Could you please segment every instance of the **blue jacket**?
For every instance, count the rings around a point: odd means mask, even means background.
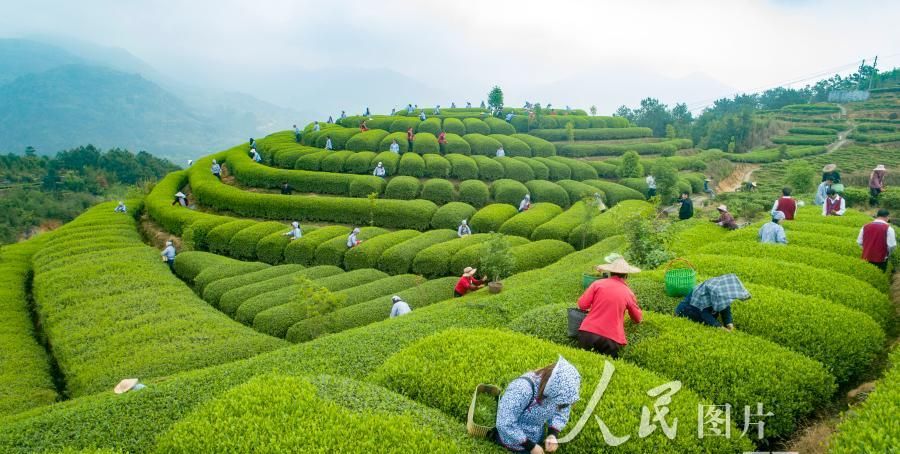
[[[536,394],[540,387],[540,377],[533,372],[528,372],[509,383],[499,402],[496,425],[500,441],[509,449],[516,451],[530,450],[533,445],[541,443],[544,439],[545,425],[551,434],[558,434],[569,421],[571,405],[579,399],[580,385],[580,375],[576,368],[564,359],[560,357],[545,387],[543,397],[538,400]]]

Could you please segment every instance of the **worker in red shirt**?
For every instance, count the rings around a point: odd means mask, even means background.
[[[473,278],[478,270],[476,268],[466,267],[461,278],[456,285],[454,291],[455,297],[461,297],[470,291],[476,290],[480,288],[484,285],[484,281]]]
[[[863,259],[877,266],[883,271],[887,271],[887,263],[890,255],[897,246],[897,241],[894,229],[891,227],[889,219],[890,213],[885,209],[880,209],[876,215],[876,219],[863,227],[860,231],[857,242],[863,249],[862,254]]]
[[[443,131],[441,131],[437,137],[439,144],[443,144],[442,145],[447,143],[446,137],[446,133]]]
[[[637,268],[630,265],[623,258],[618,258],[608,264],[596,266],[597,271],[610,273],[610,278],[596,280],[578,300],[578,308],[588,312],[579,329],[577,340],[580,347],[586,350],[591,350],[617,358],[619,350],[627,343],[624,331],[624,315],[626,311],[633,322],[639,324],[642,320],[642,312],[637,303],[636,297],[626,283],[627,276],[641,271]]]
[[[774,203],[771,213],[774,217],[774,213],[779,211],[785,214],[784,220],[794,220],[797,208],[797,201],[791,197],[792,189],[786,186],[782,191],[783,196]]]
[[[413,146],[414,136],[413,128],[409,127],[407,131],[408,149],[410,151],[412,151]]]
[[[363,121],[360,125],[360,130],[361,132],[365,132],[369,130],[368,126],[366,121]]]

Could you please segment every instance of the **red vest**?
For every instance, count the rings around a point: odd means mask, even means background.
[[[874,263],[881,263],[885,262],[888,256],[887,233],[890,227],[887,223],[879,222],[871,222],[863,227],[863,246],[862,258],[867,261]]]
[[[842,198],[839,196],[833,200],[830,198],[826,198],[825,202],[826,206],[826,215],[832,215],[840,210],[841,202]]]
[[[778,200],[777,207],[777,211],[784,212],[786,220],[794,220],[795,213],[797,207],[796,202],[793,198],[789,197],[783,197]]]

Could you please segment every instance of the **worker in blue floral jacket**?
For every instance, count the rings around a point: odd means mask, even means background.
[[[551,453],[558,449],[557,437],[569,421],[571,407],[579,398],[581,378],[578,370],[561,356],[557,362],[539,370],[527,372],[518,378],[510,382],[500,399],[497,414],[496,428],[487,434],[489,438],[514,452],[527,452],[532,454]]]

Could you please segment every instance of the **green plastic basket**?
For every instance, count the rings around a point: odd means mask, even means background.
[[[696,270],[694,266],[686,260],[681,258],[677,258],[669,262],[665,269],[665,290],[666,294],[672,297],[682,297],[687,295],[692,291],[696,284]],[[689,267],[673,268],[674,264],[681,262]]]

